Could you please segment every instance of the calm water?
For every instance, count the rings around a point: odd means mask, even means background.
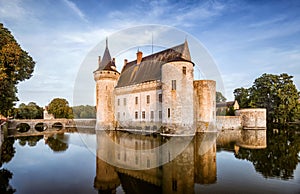
[[[43,136],[16,138],[9,138],[4,141],[1,148],[0,193],[118,193],[300,193],[300,135],[283,133],[279,134],[267,134],[262,131],[247,131],[242,133],[235,131],[227,131],[219,134],[213,133],[201,133],[193,137],[164,137],[148,135],[133,134],[126,132],[97,132],[97,134],[75,133],[67,133],[44,137]]]

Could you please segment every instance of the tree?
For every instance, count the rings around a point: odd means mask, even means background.
[[[235,99],[238,103],[240,108],[245,108],[249,107],[250,100],[249,97],[249,89],[247,89],[242,87],[240,88],[235,89],[233,93],[234,93]]]
[[[227,99],[224,97],[222,93],[217,91],[216,94],[216,103],[222,102],[226,102]]]
[[[86,106],[81,105],[80,106],[76,106],[72,107],[73,110],[74,118],[96,118],[96,111],[95,106],[85,105]]]
[[[42,119],[43,117],[43,108],[38,106],[36,103],[32,102],[31,102],[26,105],[23,103],[22,102],[19,106],[19,108],[15,109],[15,118],[22,119]]]
[[[65,99],[59,98],[55,98],[49,103],[48,108],[48,112],[51,114],[53,114],[55,118],[66,118],[70,119],[73,118],[73,115],[71,107],[69,107],[69,104],[67,100]]]
[[[279,75],[268,74],[264,74],[255,80],[251,88],[247,89],[241,88],[236,89],[234,92],[236,99],[240,103],[240,107],[266,108],[267,112],[267,117],[269,122],[274,122],[284,124],[287,122],[293,121],[299,116],[300,110],[299,97],[299,93],[296,88],[292,79],[294,77],[284,73]]]
[[[279,75],[265,74],[255,80],[253,85],[251,88],[250,100],[251,98],[250,106],[255,107],[261,107],[267,109],[268,120],[271,122],[276,122],[284,124],[285,123],[294,120],[299,111],[299,102],[298,104],[299,97],[299,93],[296,88],[292,80],[293,76],[288,76],[290,75],[284,73]]]
[[[32,75],[34,69],[35,63],[32,58],[27,52],[22,49],[13,36],[9,30],[4,27],[2,23],[0,23],[0,114],[7,116],[12,108],[15,104],[18,99],[16,95],[17,91],[17,85],[20,81],[24,81],[25,79],[29,79]]]

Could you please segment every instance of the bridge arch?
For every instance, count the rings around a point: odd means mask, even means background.
[[[53,128],[57,130],[60,130],[64,127],[62,123],[60,122],[56,122],[52,125],[52,129]]]
[[[16,128],[18,132],[23,133],[28,132],[30,129],[30,125],[26,123],[20,123],[18,124],[17,124]]]
[[[35,128],[36,131],[42,132],[46,130],[47,130],[48,127],[46,123],[44,123],[40,122],[36,124],[34,128]]]

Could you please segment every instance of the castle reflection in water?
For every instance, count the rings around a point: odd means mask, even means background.
[[[195,193],[194,188],[194,184],[212,184],[217,182],[217,170],[216,159],[217,145],[223,145],[235,142],[232,151],[238,152],[239,147],[251,149],[260,149],[266,147],[266,130],[240,130],[224,131],[218,134],[214,132],[197,133],[193,136],[177,137],[168,137],[152,134],[136,134],[128,132],[116,131],[104,131],[96,130],[97,140],[96,175],[94,182],[94,187],[101,193],[116,193],[117,188],[121,185],[125,193],[170,193],[174,192],[183,193]]]

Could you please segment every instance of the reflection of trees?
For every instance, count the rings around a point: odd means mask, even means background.
[[[3,143],[1,147],[0,167],[1,167],[3,163],[8,163],[14,156],[15,152],[15,148],[13,147],[14,141],[14,139],[12,138],[6,138]]]
[[[19,145],[24,146],[26,145],[26,143],[30,146],[32,147],[36,145],[38,141],[42,139],[44,137],[41,135],[39,136],[32,136],[22,137],[18,137],[19,143]]]
[[[282,130],[280,134],[275,134],[269,133],[267,140],[267,149],[254,150],[246,149],[241,148],[236,156],[236,157],[240,159],[244,159],[248,160],[252,162],[256,170],[261,173],[265,177],[279,177],[282,179],[288,179],[293,178],[293,173],[297,165],[300,161],[298,154],[300,150],[300,135],[293,133],[287,133]]]
[[[54,137],[48,137],[47,142],[48,146],[55,152],[57,152],[64,151],[68,149],[68,144],[61,141],[60,139],[63,139],[64,134],[56,134],[56,136]]]
[[[16,190],[11,187],[9,183],[9,179],[11,179],[13,175],[9,170],[5,169],[0,169],[0,193],[7,194],[11,194],[15,192]]]
[[[12,138],[8,138],[6,139],[5,139],[1,147],[0,160],[0,167],[1,167],[3,163],[8,163],[14,156],[15,152],[15,148],[13,147],[14,141],[14,139]],[[16,190],[11,187],[9,183],[10,178],[11,179],[13,175],[9,170],[5,169],[0,169],[0,193],[10,194],[15,192]]]

